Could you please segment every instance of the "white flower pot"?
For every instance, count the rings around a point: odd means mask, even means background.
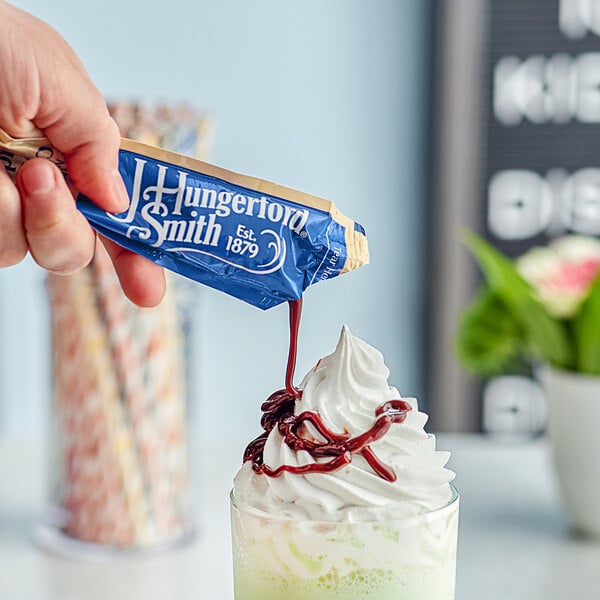
[[[600,377],[590,376],[561,371],[545,366],[541,371],[541,379],[545,389],[549,407],[549,434],[551,441],[555,466],[565,507],[574,529],[600,538]]]

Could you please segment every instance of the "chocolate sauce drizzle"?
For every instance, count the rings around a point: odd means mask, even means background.
[[[393,423],[402,423],[411,409],[410,404],[402,400],[391,400],[380,405],[375,412],[373,424],[366,432],[352,438],[347,431],[336,433],[327,427],[318,413],[311,411],[304,411],[294,416],[295,401],[301,398],[302,392],[293,385],[297,353],[298,334],[302,303],[301,299],[289,302],[290,316],[290,341],[284,388],[273,393],[261,406],[263,413],[261,420],[263,432],[247,446],[244,455],[244,461],[251,461],[253,470],[258,474],[263,474],[270,477],[277,477],[286,471],[295,474],[318,473],[329,473],[340,469],[351,462],[353,453],[362,455],[376,474],[390,482],[397,480],[393,469],[382,462],[375,454],[370,445],[384,436]],[[294,466],[283,464],[275,469],[264,463],[263,453],[265,444],[270,433],[276,426],[286,444],[294,451],[306,451],[314,458],[329,458],[330,460]],[[315,439],[309,431],[305,423],[310,423],[323,439]]]

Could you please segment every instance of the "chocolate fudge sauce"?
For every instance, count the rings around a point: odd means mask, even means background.
[[[361,454],[376,474],[389,481],[396,481],[396,475],[393,469],[379,460],[370,445],[384,436],[393,423],[402,423],[411,409],[410,403],[399,399],[383,403],[375,411],[373,425],[365,432],[352,438],[347,431],[339,433],[333,431],[327,427],[318,413],[313,411],[303,411],[295,416],[294,409],[296,401],[301,401],[302,391],[293,385],[297,354],[299,325],[302,307],[302,298],[289,302],[290,336],[288,357],[285,380],[285,388],[275,392],[260,406],[263,413],[261,420],[262,433],[246,447],[243,461],[251,461],[253,470],[257,473],[276,478],[284,472],[297,474],[314,473],[326,473],[338,470],[351,462],[354,454]],[[297,451],[307,451],[316,461],[305,465],[290,465],[284,464],[274,468],[264,463],[263,454],[265,444],[270,433],[276,427],[290,449]],[[313,436],[306,424],[311,424],[320,437]],[[328,459],[317,462],[316,459]]]

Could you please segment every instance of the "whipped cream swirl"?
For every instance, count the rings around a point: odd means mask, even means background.
[[[385,436],[370,446],[380,460],[394,470],[397,479],[391,482],[379,477],[360,454],[353,455],[351,463],[336,472],[298,474],[285,472],[276,478],[254,473],[250,461],[245,462],[235,479],[236,494],[247,503],[269,513],[322,521],[368,520],[415,515],[442,507],[450,501],[452,493],[449,483],[455,475],[445,467],[450,453],[437,451],[434,436],[423,431],[428,416],[419,411],[415,398],[402,398],[412,406],[403,423],[393,423]],[[295,404],[294,412],[312,411],[318,414],[329,429],[335,432],[347,432],[353,437],[361,434],[372,426],[377,408],[386,401],[401,399],[397,389],[388,385],[389,371],[380,352],[355,336],[344,326],[335,352],[319,361],[301,382],[302,396]],[[316,460],[307,452],[291,450],[275,427],[269,434],[263,453],[264,462],[274,469],[283,464],[294,466],[308,464]],[[305,425],[317,440],[319,435],[310,424]]]

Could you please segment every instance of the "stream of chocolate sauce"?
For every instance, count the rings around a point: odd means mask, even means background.
[[[251,461],[253,470],[257,473],[276,478],[284,472],[297,474],[314,473],[326,473],[338,470],[351,462],[353,453],[362,455],[376,474],[389,481],[396,481],[396,475],[393,469],[382,462],[375,454],[370,445],[384,436],[393,423],[402,423],[411,409],[410,404],[402,400],[391,400],[380,405],[375,412],[373,425],[365,432],[352,438],[347,431],[338,434],[327,427],[318,413],[311,411],[304,411],[295,416],[294,411],[295,401],[300,400],[303,392],[293,385],[298,345],[298,335],[302,304],[302,298],[289,302],[290,337],[284,389],[276,391],[261,405],[262,414],[261,423],[263,432],[247,446],[244,455],[244,461]],[[286,443],[293,451],[306,451],[314,458],[328,458],[331,460],[301,465],[283,465],[273,468],[264,463],[263,453],[265,444],[270,433],[276,427]],[[323,439],[317,439],[311,435],[304,423],[310,423]]]

